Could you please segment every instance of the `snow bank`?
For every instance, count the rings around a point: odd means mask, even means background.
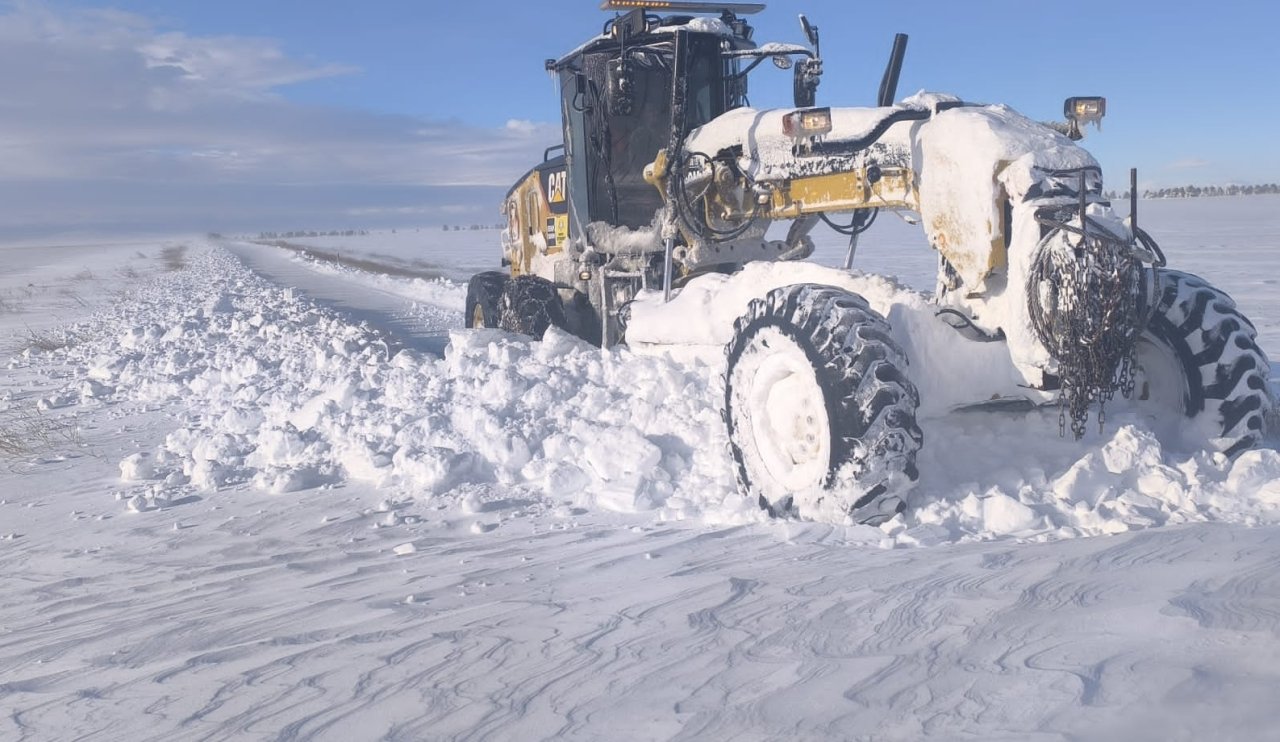
[[[707,522],[765,522],[763,514],[737,494],[719,408],[723,390],[718,359],[676,360],[670,354],[619,349],[603,353],[555,330],[540,344],[497,331],[455,331],[443,359],[403,350],[390,358],[383,337],[254,276],[224,250],[210,247],[193,257],[188,268],[156,280],[77,334],[94,340],[15,363],[71,363],[76,372],[56,397],[80,405],[169,405],[177,414],[175,428],[155,450],[134,452],[119,463],[122,478],[133,484],[140,511],[151,501],[250,486],[271,492],[310,490],[353,480],[467,509],[467,485],[487,482],[551,509],[567,506],[645,513],[656,519],[701,519]],[[1136,413],[1110,413],[1107,428],[1079,442],[1059,437],[1056,408],[1015,415],[988,413],[940,414],[922,421],[926,440],[910,511],[880,528],[851,528],[853,540],[890,545],[925,545],[1000,538],[1061,539],[1193,521],[1268,522],[1280,520],[1280,454],[1271,449],[1250,452],[1231,462],[1219,455],[1166,450]],[[874,305],[903,291],[885,280],[854,276]]]
[[[1057,411],[1040,409],[1020,419],[978,422],[978,413],[959,416],[971,421],[940,420],[925,424],[926,445],[921,454],[922,487],[910,515],[893,534],[898,543],[935,544],[1013,536],[1036,541],[1109,534],[1180,523],[1214,521],[1251,525],[1280,522],[1280,453],[1271,448],[1249,451],[1230,462],[1222,454],[1199,451],[1188,454],[1169,451],[1133,415],[1117,415],[1102,433],[1092,432],[1082,444],[1057,438]]]
[[[82,376],[96,381],[96,401],[181,402],[180,425],[155,452],[130,456],[119,465],[123,479],[208,491],[246,484],[280,494],[354,479],[431,498],[468,483],[494,483],[524,490],[551,502],[627,512],[654,511],[666,518],[702,517],[716,521],[758,520],[761,516],[734,494],[719,411],[709,401],[720,382],[717,373],[704,366],[684,366],[623,351],[603,353],[559,332],[536,344],[498,331],[454,332],[444,359],[404,351],[388,358],[386,343],[371,331],[259,279],[222,250],[212,249],[192,261],[192,266],[117,309],[94,335],[103,339],[74,352]]]
[[[385,274],[356,268],[321,258],[309,253],[297,252],[293,257],[317,272],[340,277],[381,290],[447,309],[463,312],[465,305],[465,282],[459,282],[446,277],[427,278]]]
[[[373,271],[380,265],[396,275],[415,273],[443,277],[463,284],[476,272],[498,269],[501,256],[501,233],[496,230],[442,230],[438,227],[427,228],[373,231],[361,234],[307,237],[299,236],[284,238],[291,247],[311,248],[308,252],[318,262],[336,265],[342,261],[367,263]]]

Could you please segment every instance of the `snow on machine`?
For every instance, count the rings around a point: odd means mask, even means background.
[[[479,273],[469,283],[465,318],[469,327],[498,327],[539,338],[552,325],[604,346],[721,346],[726,360],[724,416],[741,489],[771,513],[878,523],[900,511],[917,477],[915,458],[924,441],[917,418],[971,404],[1058,402],[1061,428],[1081,437],[1092,408],[1102,424],[1105,404],[1118,392],[1146,409],[1174,416],[1181,434],[1232,456],[1259,443],[1275,403],[1266,385],[1270,367],[1251,326],[1229,297],[1199,277],[1169,269],[1156,242],[1137,225],[1136,174],[1130,173],[1130,215],[1121,219],[1103,196],[1101,168],[1075,141],[1106,112],[1104,98],[1068,98],[1065,124],[1039,124],[1004,106],[971,104],[949,95],[920,93],[894,104],[907,37],[897,35],[874,108],[816,107],[822,70],[818,28],[799,16],[808,44],[756,44],[744,16],[763,10],[763,4],[606,0],[601,9],[617,11],[598,35],[563,57],[546,62],[561,88],[564,140],[512,188],[504,202],[503,265],[510,270]],[[859,240],[884,209],[917,217],[940,263],[936,293],[928,298],[850,271]],[[747,106],[748,74],[765,62],[793,72],[794,108],[759,110]],[[810,232],[821,222],[850,238],[843,270],[804,261],[814,252]]]

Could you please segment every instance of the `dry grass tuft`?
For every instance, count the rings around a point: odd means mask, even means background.
[[[89,304],[77,294],[74,290],[69,287],[64,287],[58,291],[59,295],[64,296],[74,302],[79,306],[83,308],[88,308]]]
[[[48,416],[36,410],[10,410],[0,413],[0,456],[14,457],[28,454],[62,445],[80,445],[79,431],[68,421]]]
[[[187,245],[172,245],[164,248],[161,253],[161,260],[165,269],[169,271],[176,271],[184,269],[187,264],[185,256],[187,249]]]
[[[49,332],[38,333],[28,328],[28,338],[23,344],[23,348],[28,349],[49,352],[71,347],[74,343],[74,338],[64,331],[59,335]]]

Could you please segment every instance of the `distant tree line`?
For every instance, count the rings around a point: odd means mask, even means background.
[[[1141,197],[1145,199],[1174,198],[1276,194],[1280,194],[1280,185],[1274,183],[1258,185],[1200,186],[1190,185],[1142,191]],[[1119,192],[1110,190],[1103,195],[1108,199],[1126,199],[1130,197],[1129,190]]]
[[[301,238],[309,238],[329,236],[361,236],[368,235],[368,230],[360,230],[348,229],[346,230],[330,230],[326,231],[306,230],[287,231],[285,232],[263,231],[258,234],[258,239],[278,239]]]
[[[442,225],[443,231],[451,231],[478,230],[503,229],[504,225],[501,222],[487,225],[473,224],[468,227],[465,227],[461,225]]]

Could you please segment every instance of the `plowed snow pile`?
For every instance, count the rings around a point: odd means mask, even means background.
[[[297,491],[359,479],[394,495],[449,500],[467,483],[496,483],[547,510],[565,506],[652,513],[655,519],[700,519],[714,523],[763,522],[764,515],[736,493],[719,407],[724,390],[717,364],[615,350],[603,352],[554,331],[540,344],[496,331],[455,332],[443,359],[403,350],[392,356],[377,334],[257,277],[225,251],[213,246],[193,257],[189,269],[155,278],[145,289],[78,331],[93,342],[18,359],[16,365],[69,362],[80,370],[72,382],[40,403],[47,408],[125,400],[158,406],[181,401],[179,417],[161,446],[119,462],[128,487],[120,496],[130,510],[146,510],[195,492],[210,493],[243,483],[274,492]],[[1057,409],[1019,413],[963,413],[925,421],[920,481],[908,512],[879,528],[849,526],[848,539],[889,547],[1003,538],[1050,540],[1199,521],[1280,522],[1280,455],[1273,448],[1249,452],[1232,461],[1214,453],[1166,451],[1138,418],[1110,414],[1105,430],[1077,442],[1059,437]]]

